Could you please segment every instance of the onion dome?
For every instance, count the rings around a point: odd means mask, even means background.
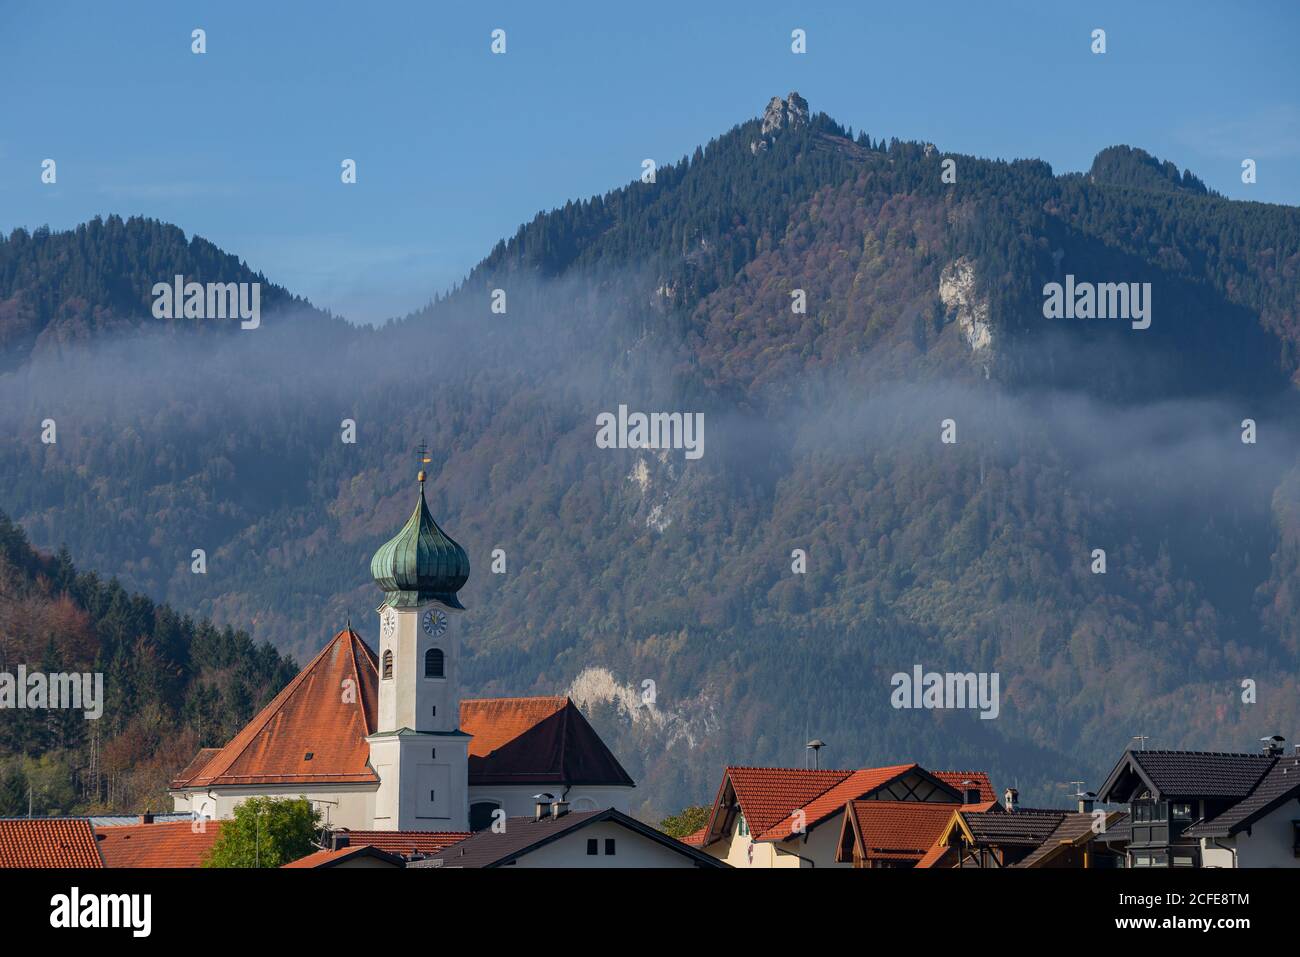
[[[469,578],[470,566],[466,551],[440,528],[432,517],[425,500],[424,489],[425,472],[419,473],[420,491],[418,504],[407,522],[394,537],[378,549],[371,561],[371,573],[376,583],[386,594],[385,603],[395,607],[411,607],[429,600],[437,600],[453,608],[462,608],[456,594]]]

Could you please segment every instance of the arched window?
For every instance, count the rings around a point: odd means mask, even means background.
[[[393,658],[391,650],[385,650],[382,657],[382,678],[386,680],[393,678]]]
[[[444,654],[440,649],[432,648],[426,652],[425,659],[425,678],[440,678],[444,677]]]
[[[500,807],[499,801],[477,801],[470,805],[469,824],[471,831],[476,832],[488,829],[493,823],[493,815]]]

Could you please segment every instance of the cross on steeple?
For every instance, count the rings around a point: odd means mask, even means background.
[[[416,450],[420,457],[421,467],[418,474],[418,481],[422,487],[426,479],[426,474],[422,466],[431,462],[431,458],[428,454],[429,450],[426,443],[422,440]]]

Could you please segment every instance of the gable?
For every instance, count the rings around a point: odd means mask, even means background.
[[[342,631],[264,708],[228,744],[204,761],[202,751],[172,783],[172,788],[197,788],[226,785],[275,784],[300,784],[309,785],[378,782],[378,778],[368,764],[369,747],[364,738],[374,730],[377,693],[376,656],[354,631]]]

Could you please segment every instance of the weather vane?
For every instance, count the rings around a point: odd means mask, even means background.
[[[427,478],[423,466],[431,462],[431,458],[428,454],[429,450],[426,443],[422,440],[416,450],[420,457],[421,467],[418,474],[418,480],[422,486]]]

